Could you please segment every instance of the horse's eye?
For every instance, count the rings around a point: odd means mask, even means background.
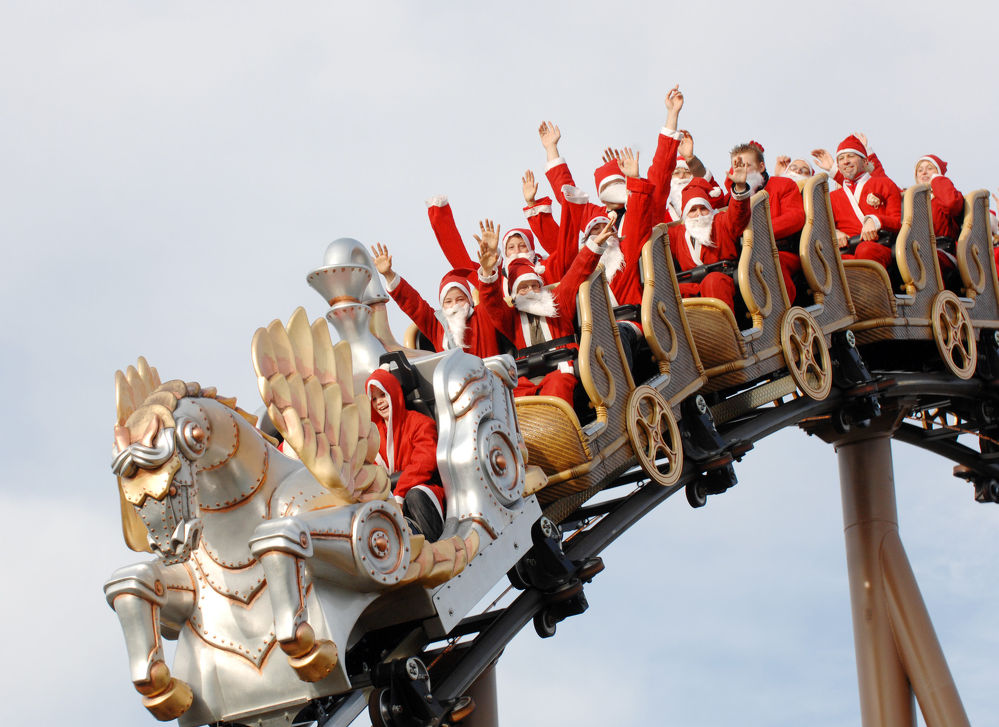
[[[206,448],[206,434],[203,428],[199,424],[192,420],[188,419],[184,419],[177,422],[176,428],[178,445],[184,455],[191,459],[195,459],[201,456],[204,452]]]

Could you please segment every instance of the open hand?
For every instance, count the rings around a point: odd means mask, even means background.
[[[684,97],[682,92],[677,84],[668,92],[665,98],[665,104],[667,111],[671,114],[678,114],[683,107]]]
[[[834,165],[834,160],[831,154],[826,150],[821,148],[812,150],[811,153],[816,165],[822,169],[827,173],[830,173]]]
[[[389,283],[395,278],[395,274],[392,268],[392,257],[389,253],[387,247],[380,243],[376,243],[371,249],[375,266],[378,272],[384,276]]]
[[[733,167],[727,176],[733,183],[733,191],[742,191],[742,187],[747,187],[746,180],[748,172],[748,166],[744,164],[740,158],[736,158],[733,163]],[[739,190],[735,188],[740,186]]]
[[[639,168],[638,153],[633,153],[631,149],[626,147],[617,158],[621,169],[625,176],[635,178],[639,177]]]
[[[683,158],[689,162],[694,156],[694,144],[692,136],[688,130],[680,130],[680,132],[683,136],[678,145],[678,152]]]
[[[533,206],[535,203],[538,186],[532,170],[526,170],[522,178],[522,189],[525,202],[529,206]]]
[[[602,161],[605,163],[609,162],[613,160],[620,160],[622,151],[609,147],[604,150],[602,157]]]
[[[559,127],[552,122],[544,121],[539,125],[538,131],[541,142],[546,151],[557,151],[557,145],[561,137],[561,133]]]
[[[792,161],[790,157],[786,155],[780,155],[776,157],[775,168],[775,176],[783,176],[791,162]]]
[[[479,259],[483,272],[488,276],[492,274],[498,264],[499,256],[498,249],[499,245],[500,227],[487,219],[479,222],[480,235],[472,235],[479,244]]]

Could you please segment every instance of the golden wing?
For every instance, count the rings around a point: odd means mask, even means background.
[[[304,308],[298,307],[286,326],[275,320],[266,328],[259,328],[253,336],[251,354],[258,381],[259,391],[273,423],[304,464],[320,483],[343,499],[345,503],[389,498],[391,490],[386,469],[373,463],[379,447],[379,434],[370,417],[370,404],[365,392],[355,392],[349,345],[345,341],[333,346],[326,322],[320,318],[310,325]]]
[[[135,367],[129,366],[124,373],[120,370],[115,371],[116,435],[119,427],[124,427],[127,420],[162,383],[156,369],[149,366],[145,358],[140,356]],[[151,552],[148,542],[148,531],[132,505],[126,501],[122,490],[120,478],[116,478],[118,483],[123,535],[127,546],[134,551]]]

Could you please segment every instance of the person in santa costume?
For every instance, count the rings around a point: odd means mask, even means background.
[[[696,178],[685,187],[683,194],[682,225],[671,226],[668,230],[672,252],[680,270],[690,270],[699,266],[738,258],[738,240],[750,220],[750,190],[746,181],[747,169],[738,161],[730,175],[732,182],[731,202],[725,210],[715,210],[710,199],[710,186],[704,179]],[[685,297],[708,297],[721,299],[735,312],[735,285],[731,276],[721,272],[710,272],[698,283],[680,282],[680,293]]]
[[[815,173],[813,167],[805,159],[799,158],[792,159],[789,155],[779,155],[776,160],[775,167],[775,176],[791,178],[795,183],[809,180]]]
[[[877,261],[886,267],[890,265],[893,256],[890,244],[879,244],[879,232],[897,233],[901,224],[901,194],[899,188],[886,176],[873,174],[867,170],[868,159],[866,146],[854,134],[845,138],[837,148],[836,162],[843,179],[841,188],[832,191],[830,197],[839,248],[847,247],[852,236],[861,238],[853,254],[843,256]]]
[[[376,462],[385,466],[393,481],[393,495],[400,505],[413,533],[424,535],[428,541],[435,541],[440,537],[443,527],[445,508],[444,492],[437,469],[437,427],[433,419],[419,412],[407,409],[402,388],[398,380],[389,372],[379,367],[370,375],[365,386],[371,408],[371,419],[379,430],[380,442]]]
[[[844,178],[842,171],[836,168],[836,161],[826,149],[816,149],[811,151],[815,164],[830,176],[830,190],[842,185]],[[863,149],[866,160],[865,169],[873,176],[887,176],[879,158],[870,145],[867,136],[860,132],[854,132],[851,136]]]
[[[939,263],[945,281],[952,277],[956,267],[956,242],[963,224],[964,198],[946,175],[947,163],[935,155],[926,155],[919,158],[916,163],[914,175],[916,184],[929,184],[931,188],[931,213]]]
[[[553,348],[576,347],[576,343],[564,340],[575,336],[576,295],[581,284],[596,268],[606,240],[613,232],[613,212],[610,220],[588,239],[554,292],[543,288],[541,279],[527,260],[514,259],[509,268],[509,285],[513,298],[513,307],[506,303],[497,273],[499,231],[489,219],[480,224],[481,237],[475,236],[480,244],[480,304],[497,325],[498,330],[509,338],[521,350],[551,342]],[[543,395],[560,397],[571,405],[577,380],[571,362],[561,362],[556,370],[548,373],[537,384],[521,376],[514,391],[514,396]]]
[[[408,282],[394,272],[392,265],[392,258],[386,246],[378,242],[372,249],[376,269],[385,277],[387,290],[395,301],[438,352],[453,348],[461,348],[471,354],[483,358],[501,353],[495,326],[488,316],[480,313],[474,304],[471,286],[468,280],[475,278],[475,271],[467,268],[451,270],[440,280],[439,297],[442,314],[448,325],[443,325],[432,308]]]
[[[796,182],[786,177],[771,176],[767,173],[762,145],[754,140],[734,147],[730,153],[733,169],[737,159],[748,170],[746,179],[751,195],[762,189],[768,192],[773,233],[778,250],[780,264],[789,300],[794,302],[797,290],[795,280],[802,271],[799,253],[800,234],[805,222],[803,201]],[[731,179],[726,179],[726,187],[731,189]]]

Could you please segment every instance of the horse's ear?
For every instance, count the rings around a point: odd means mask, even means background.
[[[119,370],[115,372],[116,417],[118,426],[124,425],[128,418],[162,383],[156,369],[150,366],[144,357],[140,356],[135,367],[131,366],[124,372]]]
[[[148,531],[135,509],[125,498],[121,488],[120,477],[117,482],[120,500],[122,531],[127,546],[132,550],[138,552],[151,552],[148,542]]]

